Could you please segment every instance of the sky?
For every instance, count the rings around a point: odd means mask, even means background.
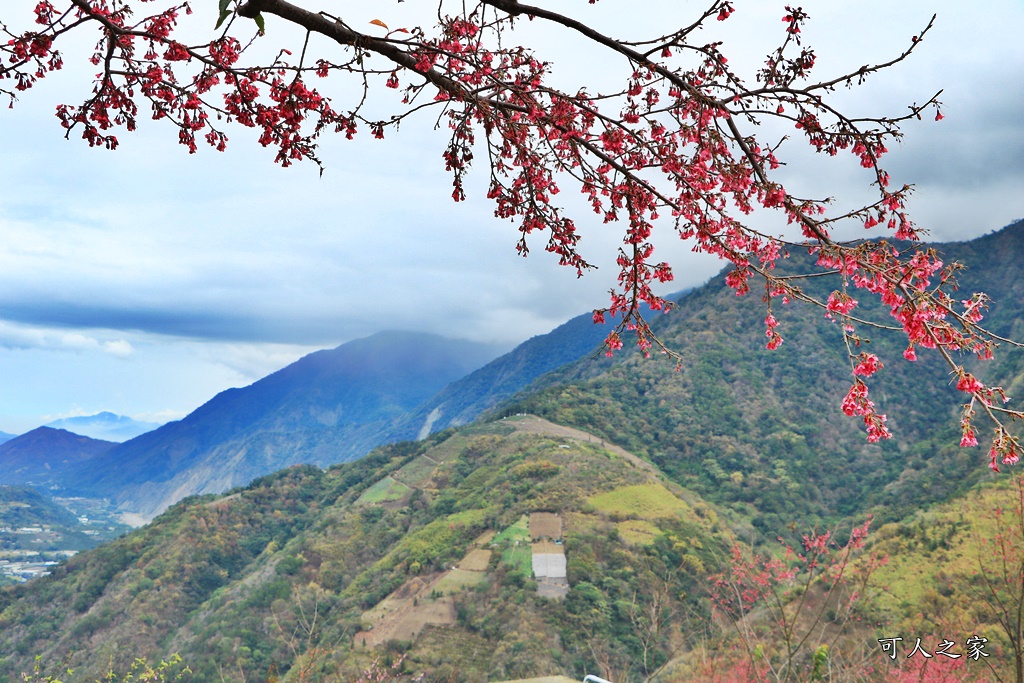
[[[246,130],[232,129],[226,154],[203,148],[189,156],[169,127],[147,121],[114,152],[91,149],[80,139],[66,140],[52,111],[59,102],[80,103],[91,90],[91,35],[81,35],[64,48],[66,68],[23,95],[13,108],[0,110],[0,430],[18,434],[57,418],[108,411],[149,421],[177,420],[226,388],[246,385],[310,352],[386,329],[408,329],[507,345],[548,331],[570,317],[604,304],[615,277],[616,230],[579,212],[584,255],[601,267],[581,279],[556,264],[539,242],[527,260],[515,254],[515,226],[496,219],[484,195],[486,175],[479,167],[471,178],[468,201],[454,204],[441,157],[444,140],[430,113],[408,121],[384,140],[327,138],[320,149],[326,172],[306,163],[282,170]],[[864,1],[804,0],[811,18],[804,37],[817,50],[819,77],[890,59],[937,13],[936,26],[912,57],[854,91],[835,94],[842,106],[865,114],[898,112],[942,89],[944,121],[913,121],[886,160],[895,183],[917,186],[910,213],[937,240],[971,239],[1024,217],[1024,102],[1019,74],[1024,73],[1024,0],[991,0],[982,6],[951,0]],[[558,2],[558,6],[618,38],[643,39],[690,22],[704,4],[680,0]],[[553,63],[555,83],[572,88],[610,83],[622,63],[608,63],[567,31],[522,21],[515,37]],[[707,26],[707,40],[723,40],[721,49],[740,72],[751,73],[782,29],[783,3],[736,0],[733,18]],[[827,164],[797,151],[784,171],[785,186],[797,194],[831,195],[852,202],[863,196],[870,181],[850,158]],[[332,0],[331,9],[357,28],[378,17],[392,26],[429,22],[437,2],[365,3]],[[664,292],[698,285],[720,269],[720,263],[691,253],[665,226],[655,244],[675,267],[676,279]],[[28,27],[33,2],[5,3],[0,20],[13,28]],[[215,2],[198,0],[191,30],[202,36],[214,22]],[[342,107],[353,91],[342,78],[317,84]],[[296,35],[270,16],[266,40],[295,44]],[[579,199],[566,197],[567,207],[580,207]]]

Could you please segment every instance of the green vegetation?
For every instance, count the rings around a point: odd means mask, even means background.
[[[525,392],[492,411],[494,416],[528,413],[593,433],[654,463],[674,482],[734,515],[736,523],[753,529],[755,543],[773,543],[779,535],[797,543],[793,529],[845,525],[870,513],[880,522],[894,522],[930,504],[958,497],[988,477],[983,455],[959,448],[956,412],[960,398],[948,382],[948,367],[934,354],[922,353],[914,364],[902,359],[903,346],[891,335],[872,330],[870,350],[885,361],[884,371],[872,378],[871,393],[882,411],[888,413],[896,435],[892,441],[868,444],[860,423],[843,415],[838,406],[852,380],[837,326],[812,307],[787,305],[774,311],[784,337],[795,340],[772,352],[764,350],[763,303],[758,296],[736,297],[720,277],[680,298],[676,309],[651,321],[654,330],[665,344],[683,355],[679,373],[671,363],[649,362],[634,350],[625,349],[612,359],[590,356],[546,375]],[[964,291],[986,290],[994,299],[990,318],[998,333],[1020,335],[1019,309],[1005,303],[1022,300],[1008,255],[996,267],[961,274]],[[965,358],[970,370],[996,386],[1024,385],[1022,353],[1009,350],[987,365]],[[982,248],[1018,255],[1024,250],[1024,230],[1019,227],[982,240],[1001,244],[946,244],[947,257],[984,262]],[[842,285],[837,278],[821,277],[800,285],[820,296]],[[886,321],[889,311],[867,301],[857,310],[868,319]]]
[[[642,519],[652,520],[681,515],[689,511],[689,506],[674,495],[660,483],[647,484],[625,487],[592,496],[587,500],[596,510],[618,518],[638,517]]]
[[[389,476],[384,478],[366,490],[357,502],[360,503],[377,503],[395,501],[400,500],[413,489]]]
[[[947,370],[925,355],[914,365],[898,360],[903,351],[880,337],[870,347],[888,362],[871,391],[897,430],[897,441],[873,445],[837,407],[849,379],[834,325],[806,307],[776,310],[783,334],[801,341],[764,353],[761,301],[711,287],[683,296],[677,310],[653,322],[665,342],[683,352],[683,369],[640,360],[634,352],[586,360],[544,377],[532,390],[494,413],[508,417],[378,449],[364,459],[327,470],[299,466],[264,478],[224,496],[187,499],[141,530],[66,562],[50,578],[0,592],[0,680],[16,680],[37,653],[54,662],[71,650],[84,676],[100,676],[111,663],[124,671],[129,653],[158,658],[179,649],[203,682],[228,678],[297,680],[302,667],[315,674],[354,679],[378,655],[434,680],[510,680],[560,672],[577,680],[590,671],[615,671],[623,682],[641,680],[671,661],[689,671],[745,627],[712,610],[713,576],[729,566],[734,543],[742,560],[756,550],[783,577],[794,558],[779,550],[780,535],[799,551],[803,535],[834,528],[839,538],[873,512],[875,526],[864,553],[890,557],[853,608],[825,598],[830,582],[782,587],[780,610],[805,607],[816,614],[814,626],[839,637],[835,648],[814,643],[801,659],[820,673],[844,656],[877,657],[875,638],[898,633],[928,638],[980,633],[1005,664],[1015,646],[1000,622],[1000,605],[1013,604],[1012,580],[992,589],[996,541],[1017,494],[985,471],[983,453],[956,448],[955,397],[944,386]],[[531,575],[527,513],[553,511],[564,516],[569,591],[563,602],[541,597]],[[407,592],[419,596],[432,591],[447,626],[427,625],[419,636],[364,649],[351,643],[367,614],[379,619]],[[1024,387],[1020,354],[1010,353],[977,370],[990,384]],[[485,532],[494,532],[494,552],[486,572],[448,572]],[[1003,276],[980,286],[1008,301],[1024,299],[1024,279]],[[993,308],[995,330],[1021,337],[1017,315]],[[639,464],[603,444],[625,447],[648,461]],[[572,438],[559,423],[592,432],[595,438]],[[750,624],[769,635],[772,626],[754,612]],[[832,288],[824,278],[806,283],[808,288]],[[558,425],[514,414],[539,413]],[[886,312],[864,306],[863,315],[884,317]]]
[[[71,665],[85,676],[99,676],[111,665],[124,671],[133,655],[165,657],[171,647],[180,652],[200,680],[218,681],[222,671],[264,681],[273,665],[282,681],[298,675],[298,666],[350,679],[382,652],[352,644],[352,636],[363,627],[363,615],[387,615],[381,603],[396,591],[429,585],[448,602],[434,601],[432,609],[455,611],[453,626],[428,626],[416,641],[384,646],[384,653],[406,651],[405,669],[452,680],[510,679],[559,671],[578,677],[597,665],[586,629],[600,628],[608,643],[598,653],[630,668],[643,658],[622,611],[627,603],[653,601],[658,574],[682,561],[684,553],[704,553],[673,579],[673,611],[699,609],[699,587],[732,538],[715,520],[675,516],[663,524],[665,542],[633,543],[608,531],[611,521],[586,512],[595,494],[634,487],[672,496],[656,477],[592,443],[573,441],[532,430],[541,423],[505,421],[432,436],[425,441],[384,447],[362,460],[323,472],[313,467],[290,468],[221,497],[192,498],[176,505],[153,523],[103,547],[71,559],[51,576],[22,587],[0,591],[0,651],[11,654],[0,662],[0,680],[30,670],[34,653],[53,661],[69,651],[77,653]],[[565,538],[572,582],[592,583],[594,589],[561,602],[539,597],[531,572],[527,514],[544,509],[593,520]],[[494,531],[495,556],[485,571],[452,570],[485,531]],[[665,631],[650,645],[667,658],[679,633]],[[597,620],[580,621],[584,599],[609,606]]]
[[[529,518],[524,514],[520,519],[496,535],[492,542],[498,547],[501,553],[502,562],[525,577],[530,577],[532,573],[532,553],[529,543]]]
[[[626,520],[616,524],[615,527],[620,536],[628,543],[638,545],[646,545],[654,542],[654,539],[662,532],[659,528],[650,522],[643,520]]]
[[[397,471],[394,476],[398,480],[406,484],[411,487],[420,487],[427,483],[437,464],[426,457],[420,456],[407,464]]]

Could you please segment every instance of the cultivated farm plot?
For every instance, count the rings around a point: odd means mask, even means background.
[[[412,641],[428,625],[448,626],[455,623],[455,609],[452,595],[476,586],[487,579],[486,570],[492,554],[491,550],[473,548],[460,563],[460,567],[438,574],[421,577],[413,577],[371,609],[360,616],[367,629],[356,634],[354,644],[358,647],[375,647],[391,640]],[[523,552],[529,557],[529,546],[522,543]]]
[[[417,605],[410,601],[389,617],[374,624],[372,630],[357,633],[353,640],[356,646],[374,647],[392,640],[411,641],[429,624],[448,626],[455,624],[456,614],[453,598],[449,597],[432,599],[428,598],[417,599]]]
[[[413,577],[371,609],[361,615],[361,620],[367,624],[375,624],[411,603],[421,594],[428,594],[435,583],[439,581],[442,575],[436,574],[428,577]]]
[[[519,545],[513,545],[506,549],[502,554],[502,561],[506,564],[514,568],[527,577],[532,576],[532,552],[530,546],[524,542],[520,542]]]
[[[550,542],[536,542],[531,545],[532,553],[533,555],[542,554],[564,554],[564,545]]]
[[[409,486],[418,488],[428,481],[436,468],[437,464],[426,457],[420,456],[405,465],[396,472],[394,476],[399,481]]]
[[[613,517],[625,518],[636,517],[643,519],[659,519],[680,516],[690,511],[689,506],[670,492],[670,491],[658,482],[624,487],[592,496],[587,500],[593,507]]]
[[[515,541],[525,542],[529,542],[528,517],[524,515],[516,522],[504,530],[494,536],[492,543],[501,546],[508,544],[514,544]]]
[[[656,537],[662,533],[660,529],[649,521],[643,520],[627,520],[617,523],[615,526],[621,538],[631,545],[648,545],[652,543]]]
[[[396,501],[401,499],[413,489],[389,476],[379,481],[364,491],[355,504],[371,504]]]
[[[494,541],[496,534],[495,530],[488,530],[483,533],[473,541],[473,546],[482,547],[488,545]]]
[[[468,553],[458,564],[458,569],[476,572],[485,572],[488,567],[492,553],[489,549],[475,548]]]
[[[546,538],[552,540],[560,540],[562,536],[562,520],[560,515],[548,512],[535,512],[530,514],[529,521],[529,534],[531,539],[539,539]]]
[[[473,571],[458,568],[447,571],[441,580],[432,589],[445,595],[451,595],[476,586],[486,579],[486,573],[479,571]]]
[[[524,515],[518,521],[495,536],[492,543],[502,549],[502,562],[518,570],[528,578],[532,572],[532,552],[529,545],[529,536],[528,517]]]

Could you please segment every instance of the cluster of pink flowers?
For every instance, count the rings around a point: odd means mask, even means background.
[[[858,416],[862,417],[866,428],[868,441],[873,443],[891,437],[891,432],[886,426],[887,416],[876,411],[874,402],[868,398],[868,386],[858,378],[854,382],[841,404],[842,412],[848,416]]]

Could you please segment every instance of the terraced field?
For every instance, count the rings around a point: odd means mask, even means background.
[[[428,482],[438,464],[427,456],[421,456],[401,467],[394,475],[395,479],[411,487],[418,488],[422,486]]]
[[[524,515],[520,520],[495,536],[492,542],[501,549],[503,562],[528,577],[532,575],[532,551],[529,545],[529,529],[528,518]]]
[[[588,503],[596,509],[613,517],[622,519],[633,518],[652,520],[667,518],[684,514],[691,511],[688,505],[659,483],[644,484],[624,487],[592,496],[588,499]]]
[[[379,481],[362,493],[356,504],[373,504],[387,502],[399,501],[413,489],[389,476]]]
[[[648,545],[652,543],[657,536],[661,534],[661,530],[657,526],[646,520],[626,520],[615,524],[616,528],[621,538],[631,545]]]

